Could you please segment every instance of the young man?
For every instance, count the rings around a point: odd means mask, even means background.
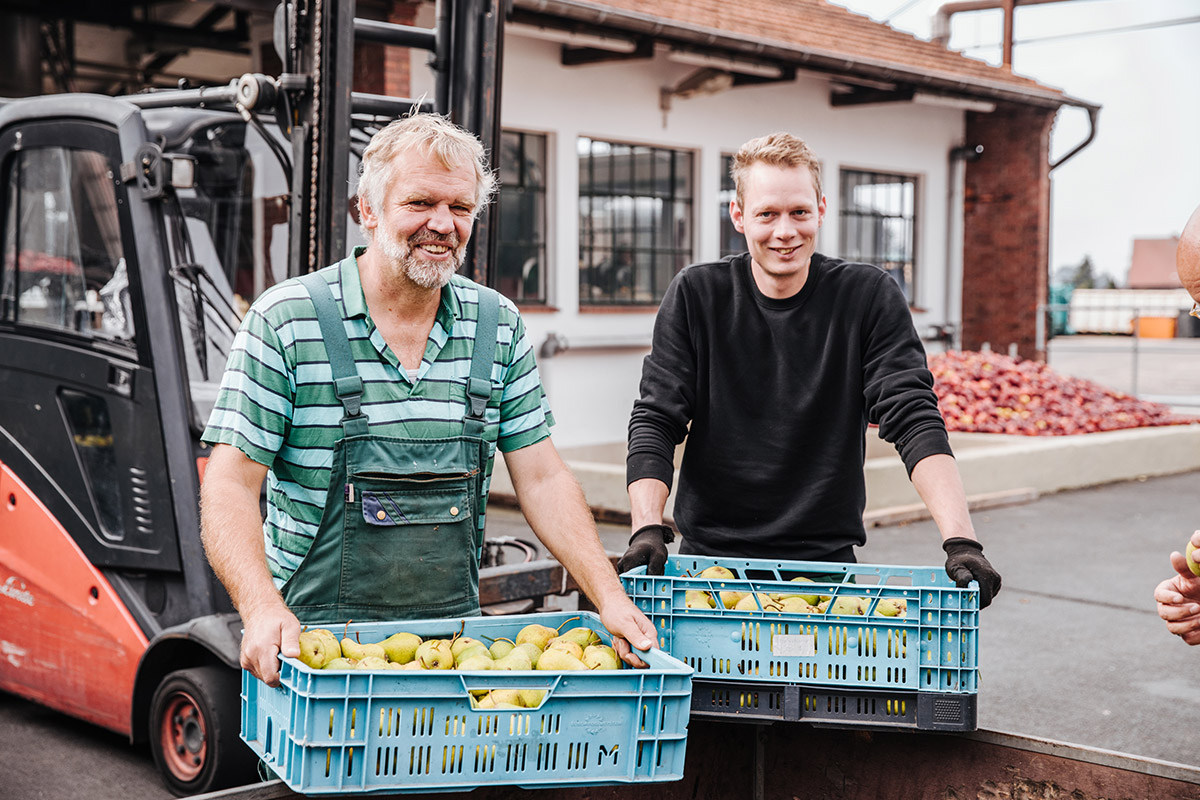
[[[626,661],[641,666],[625,639],[644,650],[656,640],[653,626],[626,596],[599,540],[581,491],[548,438],[551,419],[521,319],[511,302],[457,274],[476,215],[492,195],[494,181],[478,139],[437,115],[417,115],[394,122],[376,135],[363,155],[358,200],[367,246],[342,262],[267,290],[243,320],[204,439],[214,445],[202,487],[202,536],[210,562],[243,619],[242,665],[271,686],[278,683],[278,655],[298,656],[301,624],[445,617],[478,614],[478,563],[494,450],[502,451],[530,527],[591,598]],[[266,523],[258,511],[263,478],[268,480]]]
[[[1154,594],[1159,614],[1166,623],[1168,631],[1179,636],[1189,645],[1200,645],[1200,577],[1192,572],[1183,554],[1174,551],[1169,557],[1176,574],[1158,585]],[[1200,317],[1200,207],[1198,207],[1187,222],[1177,247],[1177,271],[1183,286],[1195,302],[1191,314]],[[1200,549],[1200,530],[1193,532],[1190,543]]]
[[[961,586],[977,579],[984,607],[1002,584],[977,542],[924,355],[902,291],[893,279],[874,266],[844,262],[814,251],[826,210],[818,161],[802,140],[783,132],[748,141],[733,159],[736,196],[729,208],[734,225],[746,238],[749,252],[720,261],[690,266],[675,276],[661,304],[629,427],[627,475],[634,533],[618,571],[642,564],[659,573],[674,533],[661,520],[672,479],[674,447],[686,437],[674,515],[683,539],[679,552],[713,556],[854,562],[853,547],[865,543],[864,435],[868,422],[878,423],[881,438],[894,443],[943,537],[949,575]]]

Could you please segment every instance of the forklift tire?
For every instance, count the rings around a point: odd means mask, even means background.
[[[221,666],[199,666],[172,672],[166,676],[155,692],[151,705],[148,731],[153,758],[168,788],[177,796],[184,797],[256,781],[256,758],[252,750],[239,738],[240,722],[240,672]]]

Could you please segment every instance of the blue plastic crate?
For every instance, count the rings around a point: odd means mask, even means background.
[[[794,684],[839,688],[900,690],[949,694],[976,694],[978,675],[978,591],[974,588],[957,588],[941,567],[908,567],[862,564],[673,556],[666,561],[663,576],[647,576],[642,566],[620,576],[627,593],[658,628],[661,648],[693,668],[696,681],[726,681],[736,685],[757,683]],[[766,594],[793,593],[865,597],[869,603],[866,616],[727,609],[718,601],[715,609],[685,607],[685,592],[695,589],[717,596],[723,590]],[[876,605],[883,598],[905,599],[907,608],[903,616],[876,616]],[[696,577],[700,572],[716,563],[733,570],[737,579],[713,580]],[[789,582],[797,576],[835,576],[809,585]]]
[[[242,738],[293,791],[310,794],[453,791],[484,785],[510,784],[530,788],[670,781],[682,779],[691,699],[691,669],[657,648],[641,656],[650,668],[601,671],[321,671],[289,658],[282,659],[280,688],[272,688],[243,671]],[[450,638],[457,632],[476,638],[513,638],[523,626],[535,622],[554,627],[590,626],[609,645],[612,639],[594,612],[559,612],[511,616],[353,624],[348,628],[364,642],[380,640],[400,629],[426,638]],[[495,689],[545,689],[544,702],[536,709],[472,709],[469,691]]]

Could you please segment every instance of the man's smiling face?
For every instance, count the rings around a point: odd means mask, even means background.
[[[752,260],[752,268],[759,287],[767,296],[786,297],[799,291],[807,278],[810,259],[815,250],[817,234],[823,222],[825,211],[825,198],[818,196],[810,170],[803,166],[794,167],[778,166],[760,162],[750,167],[745,177],[742,198],[731,202],[730,213],[736,229],[745,235]]]

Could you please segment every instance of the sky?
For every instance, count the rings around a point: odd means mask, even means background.
[[[1090,257],[1096,269],[1124,286],[1135,238],[1165,238],[1178,235],[1192,211],[1200,205],[1200,0],[1066,0],[1035,5],[1017,6],[1014,17],[1013,71],[1101,107],[1096,138],[1088,147],[1052,172],[1050,272]],[[954,14],[949,48],[999,66],[1001,61],[1002,11],[990,10]],[[830,0],[923,39],[929,39],[934,15],[944,0]],[[1058,159],[1087,137],[1087,112],[1072,107],[1058,113],[1051,136],[1051,161]]]

